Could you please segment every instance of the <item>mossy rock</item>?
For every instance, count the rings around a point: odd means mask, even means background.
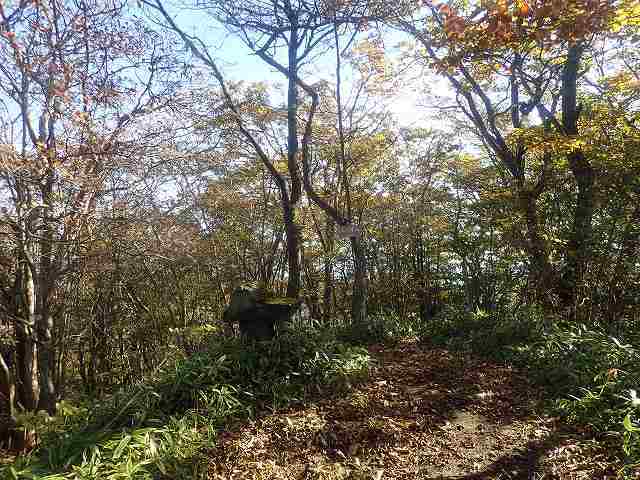
[[[281,324],[289,320],[300,304],[300,299],[285,297],[266,296],[266,288],[253,283],[245,283],[236,288],[231,296],[230,303],[224,313],[223,318],[228,323],[238,322],[241,335],[249,339],[264,340],[272,339],[276,332],[276,325]]]
[[[295,305],[299,304],[301,300],[299,298],[287,297],[271,297],[263,299],[265,300],[262,303],[269,305]]]

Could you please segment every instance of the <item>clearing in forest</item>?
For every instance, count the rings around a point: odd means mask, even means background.
[[[211,451],[209,478],[216,479],[481,479],[577,479],[615,478],[615,471],[604,447],[583,434],[563,428],[556,419],[535,414],[543,393],[531,385],[523,374],[512,369],[447,351],[422,347],[414,343],[403,343],[394,347],[374,346],[369,349],[375,361],[369,381],[346,392],[321,395],[318,401],[263,416],[249,423],[238,424],[221,433],[217,447]]]

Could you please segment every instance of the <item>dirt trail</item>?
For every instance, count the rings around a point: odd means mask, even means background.
[[[334,395],[300,407],[272,414],[222,433],[218,445],[211,454],[210,479],[336,479],[581,479],[612,478],[603,448],[596,443],[559,429],[554,419],[537,416],[534,411],[541,394],[522,375],[508,368],[460,356],[446,351],[422,348],[412,342],[393,347],[371,346],[370,351],[376,362],[369,381],[341,395]]]

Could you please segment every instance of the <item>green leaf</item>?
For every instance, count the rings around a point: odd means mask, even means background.
[[[624,419],[623,421],[623,425],[625,429],[629,432],[633,432],[640,431],[637,427],[634,426],[631,419],[630,414],[627,414]]]
[[[112,456],[113,460],[118,460],[131,439],[131,435],[127,434],[122,438],[114,452]]]

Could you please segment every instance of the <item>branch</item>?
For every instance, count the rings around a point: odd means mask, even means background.
[[[168,13],[160,0],[140,0],[146,5],[160,12],[164,18],[169,24],[172,30],[177,33],[195,57],[201,60],[204,64],[210,68],[220,87],[228,108],[233,112],[234,118],[239,129],[242,134],[252,146],[262,162],[274,179],[281,193],[283,202],[289,203],[289,196],[285,180],[269,159],[266,153],[255,138],[245,126],[242,120],[240,111],[235,104],[226,84],[223,76],[201,39],[186,34],[175,22]]]

